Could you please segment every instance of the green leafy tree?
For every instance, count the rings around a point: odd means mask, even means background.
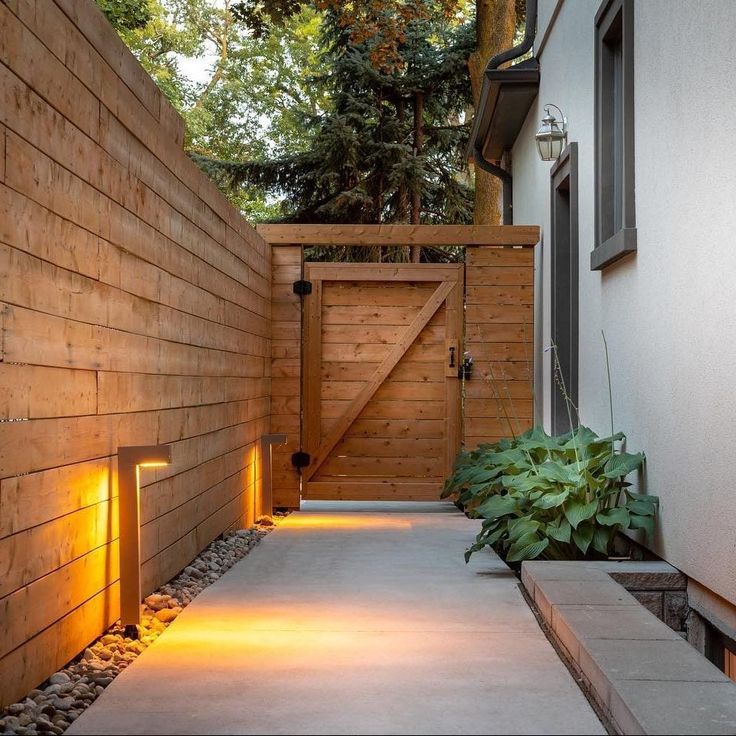
[[[240,161],[213,160],[203,156],[195,157],[207,172],[232,186],[250,186],[283,200],[279,220],[292,222],[363,223],[397,222],[460,223],[472,220],[472,192],[464,175],[463,151],[469,129],[462,116],[470,101],[466,62],[473,40],[470,24],[447,25],[436,20],[419,18],[406,23],[398,49],[402,63],[376,64],[376,38],[355,44],[353,29],[343,26],[338,15],[328,11],[324,27],[322,62],[327,72],[314,81],[326,90],[333,107],[309,118],[311,146],[285,155]],[[404,259],[408,254],[403,249],[390,256]],[[418,249],[411,254],[414,261],[420,259]],[[441,255],[427,251],[425,258]]]
[[[266,34],[256,35],[234,14],[231,0],[99,0],[101,8],[116,11],[124,20],[115,24],[122,38],[183,117],[186,125],[185,147],[191,153],[205,157],[228,160],[259,158],[296,152],[309,146],[311,133],[304,124],[305,119],[319,114],[330,105],[329,95],[312,81],[319,61],[320,13],[306,6]],[[233,188],[223,184],[224,193],[251,219],[260,220],[276,216],[279,210],[275,199],[252,187]],[[131,12],[122,13],[122,3],[148,8],[147,21],[133,24]],[[193,80],[191,71],[194,67],[200,72]]]
[[[97,4],[115,29],[119,32],[131,31],[145,27],[151,18],[151,10],[147,0],[98,0]]]

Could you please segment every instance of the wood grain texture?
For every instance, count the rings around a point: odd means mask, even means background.
[[[460,446],[460,395],[456,369],[447,372],[447,337],[458,347],[462,331],[463,287],[461,266],[351,264],[305,264],[305,277],[314,285],[305,310],[305,396],[313,397],[305,409],[305,444],[313,460],[302,476],[304,498],[347,499],[437,499],[451,459]]]
[[[384,358],[358,394],[339,415],[339,419],[330,430],[327,436],[319,443],[309,467],[304,473],[307,481],[312,477],[350,426],[361,413],[381,385],[411,346],[455,286],[454,282],[442,281],[419,311],[414,319],[392,346],[388,349]],[[407,280],[416,279],[412,268]],[[374,275],[379,269],[376,267],[370,267]],[[411,416],[412,420],[426,417]],[[426,418],[439,418],[430,416]]]
[[[303,258],[301,245],[272,249],[272,315],[273,319],[271,369],[271,409],[270,432],[287,434],[287,444],[283,446],[273,446],[272,453],[274,470],[272,474],[273,502],[275,507],[297,509],[300,503],[301,483],[299,472],[291,465],[290,456],[301,449],[301,376],[302,311],[301,299],[293,291],[293,283],[302,278]],[[316,319],[317,315],[311,315],[312,320]]]
[[[271,249],[183,152],[183,123],[98,10],[86,0],[19,0],[0,4],[0,616],[0,706],[16,700],[75,655],[117,617],[117,448],[122,445],[171,444],[173,465],[141,474],[145,593],[171,578],[216,536],[232,526],[251,522],[261,479],[255,451],[259,437],[270,430],[271,370],[292,378],[292,365],[272,365]],[[280,248],[283,280],[297,264]]]
[[[408,244],[431,245],[509,245],[534,246],[539,240],[539,227],[533,226],[416,225],[302,225],[297,228],[289,225],[260,225],[256,228],[266,241],[274,245],[297,243],[311,245],[404,245]]]
[[[491,442],[525,431],[533,424],[534,327],[534,248],[492,247],[466,248],[465,349],[474,357],[474,377],[465,383],[465,396],[463,428],[465,449],[471,449],[484,442]]]

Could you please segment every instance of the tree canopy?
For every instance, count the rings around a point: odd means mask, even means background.
[[[511,0],[382,0],[96,0],[117,30],[186,121],[186,149],[246,216],[255,221],[465,223],[473,220],[473,174],[468,171],[464,155],[473,103],[468,72],[468,59],[478,58],[474,18],[475,5],[515,6]]]

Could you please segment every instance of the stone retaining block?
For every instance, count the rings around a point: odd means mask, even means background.
[[[639,602],[621,583],[636,590],[659,591],[679,594],[684,586],[684,575],[666,563],[612,562],[550,562],[530,561],[522,564],[522,582],[551,632],[593,698],[618,732],[624,734],[736,734],[736,685],[673,630]]]

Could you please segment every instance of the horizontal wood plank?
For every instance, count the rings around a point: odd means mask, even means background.
[[[390,457],[354,457],[337,455],[333,450],[332,455],[325,461],[319,471],[310,482],[317,482],[328,476],[346,476],[351,479],[355,476],[387,478],[391,477],[402,478],[426,478],[441,479],[444,471],[444,458],[440,456],[433,458],[411,457],[406,458]]]
[[[335,500],[358,501],[366,500],[403,501],[438,501],[442,488],[442,481],[409,483],[405,481],[397,482],[377,482],[369,477],[363,479],[354,477],[348,481],[338,478],[331,481],[311,482],[307,483],[305,487],[304,498],[311,500]]]
[[[495,245],[534,245],[538,242],[540,230],[537,226],[417,225],[267,225],[257,225],[257,232],[268,242],[274,245],[299,243],[309,245]]]
[[[9,363],[0,363],[0,419],[11,420],[93,414],[97,412],[97,376],[95,372],[41,367]]]
[[[367,419],[397,419],[401,420],[436,419],[444,419],[444,401],[418,400],[409,401],[401,400],[380,401],[373,399],[361,410],[359,417]],[[345,401],[323,400],[321,405],[323,418],[332,419],[341,417],[353,401]]]
[[[336,306],[363,306],[367,305],[376,306],[415,307],[419,308],[426,303],[432,292],[433,288],[431,284],[405,283],[399,288],[386,288],[380,285],[357,282],[329,282],[323,286],[322,302],[323,307]]]
[[[444,366],[438,362],[421,362],[409,360],[405,357],[389,375],[388,382],[407,382],[415,383],[443,381],[444,377]],[[355,381],[364,381],[368,379],[379,363],[369,361],[360,363],[348,362],[330,362],[324,361],[322,365],[322,381],[334,381],[346,382]]]
[[[116,451],[121,444],[171,444],[173,464],[141,474],[145,548],[144,592],[165,582],[223,530],[252,522],[262,471],[255,452],[257,440],[270,430],[272,355],[272,251],[182,150],[183,123],[101,14],[85,0],[14,0],[0,4],[0,304],[0,660],[0,707],[20,697],[77,654],[118,616]],[[275,324],[284,361],[298,359],[298,311],[284,293],[282,307],[287,324]],[[285,267],[274,283],[288,287],[301,271],[301,248],[280,248],[274,260]],[[298,378],[292,365],[280,364],[281,375]]]
[[[445,386],[443,381],[431,382],[398,382],[389,380],[383,383],[374,396],[374,401],[444,401],[445,395]],[[321,396],[324,401],[337,400],[353,400],[359,392],[363,382],[355,381],[350,382],[324,381],[321,388]]]

